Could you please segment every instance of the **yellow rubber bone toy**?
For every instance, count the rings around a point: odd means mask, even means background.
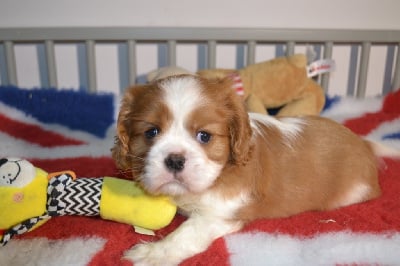
[[[175,215],[177,207],[166,197],[160,196],[156,197],[148,195],[132,181],[112,177],[90,178],[76,178],[75,173],[71,171],[48,173],[41,169],[35,167],[26,160],[14,158],[1,158],[0,164],[0,244],[5,245],[13,236],[29,231],[45,222],[51,217],[65,215],[75,215],[94,216],[99,215],[104,219],[125,223],[151,230],[157,230],[169,224]]]

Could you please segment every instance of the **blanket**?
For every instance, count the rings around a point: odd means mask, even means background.
[[[324,212],[308,212],[282,219],[261,219],[250,223],[239,232],[217,239],[206,251],[185,261],[182,265],[400,265],[400,162],[389,158],[384,158],[379,177],[383,193],[380,198],[367,202]],[[79,177],[115,176],[121,178],[129,178],[116,168],[110,156],[110,149],[113,145],[115,130],[115,119],[118,108],[118,99],[110,94],[88,94],[77,91],[21,89],[13,87],[0,87],[0,157],[21,157],[29,160],[35,165],[50,172],[68,169],[76,172]],[[102,219],[98,217],[70,216],[55,217],[33,231],[15,237],[6,245],[0,248],[0,265],[132,265],[121,259],[123,252],[140,241],[154,241],[162,238],[179,226],[186,218],[177,214],[171,224],[152,235],[137,234],[132,226]],[[326,107],[322,115],[338,121],[365,138],[379,141],[391,147],[400,148],[400,90],[383,97],[376,97],[359,100],[345,97],[328,97]]]

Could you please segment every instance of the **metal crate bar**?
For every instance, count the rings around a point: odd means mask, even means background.
[[[294,54],[295,52],[295,43],[294,41],[290,41],[286,43],[286,56],[290,56]]]
[[[46,56],[47,70],[48,82],[49,86],[53,88],[57,88],[58,86],[57,75],[57,71],[55,55],[55,50],[53,41],[47,40],[45,42],[45,52]]]
[[[86,43],[86,62],[87,66],[88,82],[88,90],[91,92],[95,92],[97,89],[96,67],[95,48],[95,41],[91,40],[87,40]]]
[[[128,75],[129,81],[128,79],[129,85],[132,85],[136,83],[137,70],[136,61],[136,42],[133,40],[129,40],[127,41],[128,65]]]
[[[400,88],[400,44],[399,42],[397,46],[397,50],[396,61],[394,71],[392,82],[392,91],[393,91]]]
[[[176,41],[174,40],[169,40],[167,44],[168,48],[168,65],[171,66],[176,66]]]
[[[4,43],[5,55],[5,59],[6,63],[8,84],[6,85],[13,85],[17,86],[18,84],[15,55],[14,48],[14,43],[11,41],[5,41]]]
[[[208,51],[207,56],[208,54],[207,61],[207,67],[211,69],[214,68],[216,68],[216,50],[217,42],[213,40],[209,40],[211,41],[208,41],[208,47],[207,45]]]
[[[247,46],[247,60],[246,64],[248,65],[253,64],[255,63],[256,53],[256,41],[248,41]]]
[[[362,45],[360,62],[360,66],[358,76],[358,81],[356,95],[359,99],[365,97],[366,92],[367,78],[369,62],[371,43],[369,42],[363,42]]]
[[[326,42],[324,45],[323,59],[331,59],[332,57],[333,46],[333,42]],[[323,89],[324,87],[325,92],[328,92],[329,83],[330,73],[328,72],[329,73],[324,73],[321,78],[321,85]]]

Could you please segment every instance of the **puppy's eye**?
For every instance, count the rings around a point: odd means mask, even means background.
[[[145,132],[144,134],[147,139],[152,139],[157,136],[160,132],[160,129],[156,127],[152,127],[154,128],[151,128],[146,131]]]
[[[197,141],[201,143],[201,144],[205,144],[209,142],[211,139],[211,134],[207,132],[203,131],[198,131],[196,137]]]

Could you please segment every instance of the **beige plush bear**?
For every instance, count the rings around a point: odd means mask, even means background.
[[[325,98],[323,89],[315,82],[307,76],[307,59],[305,55],[301,54],[297,54],[289,57],[282,57],[267,61],[251,65],[239,70],[221,69],[201,70],[197,74],[206,78],[223,78],[227,76],[233,77],[238,84],[243,86],[243,95],[249,112],[267,113],[265,109],[282,107],[276,115],[283,116],[314,115],[318,115],[324,106]]]

